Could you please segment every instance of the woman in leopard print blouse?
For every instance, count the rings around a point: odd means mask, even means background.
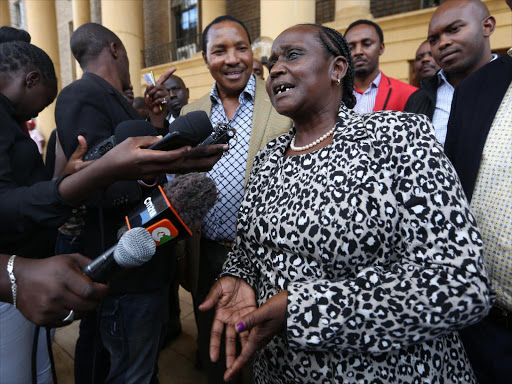
[[[299,25],[286,30],[275,40],[269,62],[270,75],[267,81],[267,91],[276,111],[293,119],[294,129],[268,144],[257,156],[239,217],[236,242],[224,266],[224,271],[200,309],[216,308],[210,350],[213,361],[218,357],[221,333],[225,327],[227,367],[225,379],[230,379],[255,353],[254,378],[257,383],[475,383],[475,378],[456,330],[478,321],[487,314],[493,299],[481,256],[481,239],[455,172],[434,137],[431,123],[423,116],[389,111],[359,115],[346,107],[353,107],[353,68],[346,43],[339,33],[328,28],[311,25]],[[238,334],[242,342],[241,355],[235,358],[235,341]]]

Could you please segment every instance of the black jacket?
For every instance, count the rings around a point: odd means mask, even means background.
[[[62,178],[52,181],[47,181],[45,169],[41,156],[35,143],[22,129],[22,123],[16,119],[14,108],[11,102],[4,95],[0,93],[0,214],[0,253],[14,254],[37,259],[53,255],[55,239],[58,227],[69,219],[77,207],[62,200],[57,192],[57,188]]]
[[[409,112],[426,115],[432,122],[433,115],[435,110],[437,94],[438,83],[438,79],[437,74],[433,76],[422,81],[420,88],[410,96],[404,108],[404,112]]]
[[[136,111],[112,85],[102,78],[94,74],[86,72],[83,77],[64,88],[58,97],[55,112],[58,135],[65,154],[69,158],[77,147],[77,135],[83,135],[87,142],[88,148],[92,148],[101,141],[113,135],[116,127],[121,122],[140,118]],[[130,180],[115,183],[86,203],[87,211],[83,236],[84,254],[93,259],[117,242],[117,230],[124,225],[126,215],[150,190],[141,187],[136,181]],[[124,272],[112,281],[110,294],[118,294],[148,292],[158,289],[170,278],[170,247],[160,246],[156,255],[145,265]]]
[[[472,74],[459,84],[455,91],[452,106],[445,145],[445,152],[456,169],[467,197],[471,201],[483,151],[490,128],[504,96],[512,80],[512,57],[505,55],[487,64]]]

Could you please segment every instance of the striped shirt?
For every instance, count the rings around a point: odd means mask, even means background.
[[[378,75],[372,82],[368,88],[364,92],[354,87],[353,95],[354,94],[357,102],[354,108],[354,111],[361,114],[365,113],[369,113],[373,112],[378,91],[379,86],[381,81],[381,73],[380,70]]]

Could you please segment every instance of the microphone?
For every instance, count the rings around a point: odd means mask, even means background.
[[[170,241],[174,242],[190,236],[200,229],[204,218],[210,209],[214,206],[218,195],[215,182],[203,173],[190,173],[183,175],[177,176],[171,183],[154,190],[146,199],[132,210],[126,217],[126,225],[118,231],[118,237],[127,230],[134,227],[144,227],[150,234],[157,246]]]
[[[114,135],[104,140],[87,152],[83,159],[84,161],[95,160],[101,158],[106,153],[129,137],[150,136],[157,136],[158,134],[154,126],[148,122],[143,120],[129,120],[122,122],[115,128]]]
[[[206,111],[193,111],[177,118],[169,125],[169,133],[158,142],[150,146],[149,149],[160,150],[173,150],[188,145],[194,147],[222,143],[224,144],[229,142],[229,140],[235,136],[236,131],[227,124],[217,124],[214,129],[211,123]]]
[[[113,246],[95,259],[88,265],[82,269],[82,273],[88,276],[94,281],[103,283],[107,282],[114,273],[125,268],[131,268],[139,266],[150,260],[156,251],[156,246],[150,234],[143,228],[132,228],[122,235],[117,244]]]

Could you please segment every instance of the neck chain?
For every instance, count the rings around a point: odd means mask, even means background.
[[[311,143],[307,145],[301,147],[297,147],[296,148],[295,143],[296,133],[291,140],[290,147],[293,151],[298,152],[307,150],[315,146],[326,139],[333,134],[336,128],[335,124],[332,129],[331,129],[323,135]]]

